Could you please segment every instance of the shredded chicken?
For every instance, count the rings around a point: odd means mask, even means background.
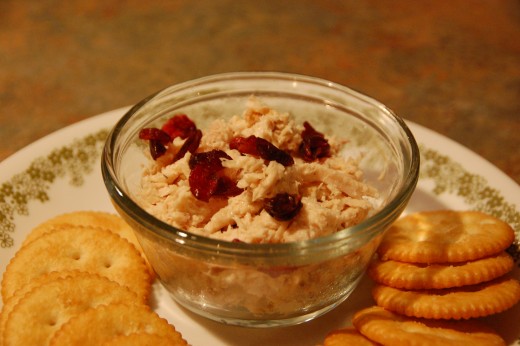
[[[298,157],[297,151],[300,144],[303,125],[299,124],[287,113],[281,113],[260,104],[255,99],[251,99],[242,115],[233,116],[229,121],[217,120],[205,130],[198,151],[224,150],[232,160],[223,159],[222,164],[228,175],[234,177],[243,192],[236,196],[227,198],[212,197],[208,203],[196,199],[191,192],[188,180],[190,169],[188,165],[190,154],[172,164],[162,164],[160,160],[152,162],[144,172],[142,179],[142,202],[146,210],[160,219],[181,229],[197,234],[219,239],[252,243],[280,243],[304,240],[329,234],[361,222],[373,207],[371,199],[377,196],[377,190],[363,182],[363,174],[356,160],[335,155],[309,163]],[[229,148],[229,141],[236,136],[247,137],[251,135],[266,139],[277,147],[292,154],[295,164],[286,167],[275,161],[269,161],[249,155],[245,155]],[[302,208],[293,219],[286,221],[277,221],[263,209],[263,200],[279,193],[287,193],[301,196]],[[330,138],[331,153],[339,154],[343,142]],[[182,145],[182,141],[176,141],[168,150],[174,152]]]

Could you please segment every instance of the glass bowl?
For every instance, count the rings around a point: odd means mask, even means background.
[[[346,299],[359,282],[386,229],[402,213],[416,186],[419,169],[419,151],[413,136],[404,121],[381,103],[348,88],[328,81],[306,76],[281,73],[254,72],[250,73],[228,73],[201,78],[169,87],[139,102],[120,119],[108,136],[102,158],[102,173],[107,190],[118,212],[132,227],[160,281],[176,301],[186,308],[198,314],[223,323],[254,327],[266,327],[298,324],[316,317],[332,309]],[[150,160],[146,145],[138,136],[140,130],[147,127],[158,127],[175,113],[186,113],[201,130],[215,119],[226,119],[243,112],[247,99],[254,94],[263,104],[282,112],[288,112],[299,122],[309,121],[321,133],[348,139],[341,155],[357,155],[361,157],[360,166],[364,173],[364,181],[376,188],[379,193],[374,210],[360,223],[329,235],[307,240],[273,244],[255,244],[218,240],[177,229],[146,212],[141,205],[139,197],[143,168]]]

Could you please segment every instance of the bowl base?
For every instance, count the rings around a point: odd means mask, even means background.
[[[285,327],[301,324],[312,320],[329,312],[345,301],[350,295],[357,285],[358,279],[354,285],[352,285],[350,290],[339,299],[328,305],[317,310],[285,318],[261,318],[257,319],[253,318],[246,318],[224,317],[211,312],[209,309],[201,309],[199,305],[195,306],[191,301],[183,299],[170,293],[170,297],[183,308],[197,315],[223,324],[251,328],[262,328]]]

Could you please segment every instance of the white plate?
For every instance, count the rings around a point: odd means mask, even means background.
[[[108,112],[67,127],[37,141],[0,163],[0,269],[2,273],[27,233],[39,223],[57,214],[78,210],[100,210],[114,212],[102,181],[100,170],[100,153],[108,131],[128,108]],[[520,186],[488,162],[462,146],[436,133],[415,124],[409,124],[420,145],[422,156],[420,181],[406,212],[445,208],[456,209],[474,209],[484,211],[500,217],[511,224],[516,232],[517,244],[520,243]],[[193,345],[317,345],[329,331],[348,325],[353,311],[372,304],[369,294],[370,281],[365,279],[348,301],[324,316],[303,325],[285,328],[267,329],[251,329],[227,326],[196,316],[177,305],[158,284],[154,288],[153,307],[162,316],[168,319],[185,337]],[[508,344],[520,346],[520,304],[514,308],[490,318],[489,322],[506,340]],[[517,247],[513,252],[516,262],[513,275],[520,279],[520,255]]]

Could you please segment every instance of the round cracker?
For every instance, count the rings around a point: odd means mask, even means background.
[[[34,228],[27,236],[24,240],[23,245],[25,245],[36,239],[40,236],[59,228],[70,226],[82,226],[95,227],[112,231],[134,244],[138,244],[136,239],[130,227],[119,217],[117,215],[105,212],[95,211],[76,211],[58,215],[50,219],[45,221]]]
[[[378,249],[379,257],[383,260],[390,259],[403,262],[420,263],[452,263],[469,261],[493,255],[505,250],[514,240],[514,231],[508,224],[490,215],[475,211],[456,211],[440,210],[414,213],[397,220],[386,232]]]
[[[376,346],[380,344],[374,342],[367,338],[356,330],[357,329],[350,327],[332,331],[326,337],[323,342],[323,346],[343,346],[347,345],[366,346]]]
[[[58,272],[52,272],[41,276],[31,281],[20,289],[15,292],[7,301],[5,301],[0,314],[0,345],[3,345],[3,335],[5,328],[7,322],[10,314],[13,309],[18,303],[23,296],[37,287],[51,282],[59,278],[63,278],[77,275],[81,275],[82,272],[76,271],[62,271]]]
[[[147,301],[151,288],[151,277],[141,256],[135,248],[126,240],[108,231],[93,228],[86,231],[84,227],[72,227],[58,230],[41,236],[20,249],[11,260],[7,266],[2,281],[2,295],[4,302],[13,295],[15,291],[39,276],[53,271],[76,270],[99,274],[132,289],[142,301]]]
[[[472,285],[492,280],[504,275],[512,270],[514,262],[511,256],[507,252],[502,252],[498,255],[472,261],[460,263],[446,264],[433,264],[429,265],[423,264],[401,262],[392,260],[382,261],[376,258],[370,264],[368,271],[369,276],[375,281],[382,284],[396,288],[416,290],[421,289],[439,289]]]
[[[517,279],[500,278],[495,280],[481,284],[457,288],[437,290],[402,290],[383,285],[375,285],[372,292],[374,299],[378,305],[391,311],[412,317],[435,319],[467,319],[487,316],[507,310],[520,301],[520,283]]]
[[[419,346],[450,346],[469,345],[476,346],[505,346],[505,341],[495,332],[486,326],[475,321],[441,321],[418,319],[411,318],[396,314],[377,306],[373,306],[359,311],[354,315],[352,323],[359,332],[375,342],[390,346],[416,345]]]
[[[135,235],[133,230],[122,218],[115,214],[99,211],[76,211],[56,216],[40,224],[33,229],[31,231],[23,241],[22,246],[26,245],[41,236],[55,230],[72,226],[82,226],[100,228],[113,232],[124,238],[134,245],[144,258],[151,273],[154,273],[153,269],[148,262],[143,250]]]
[[[135,333],[145,332],[162,336],[167,336],[170,340],[175,341],[175,345],[187,345],[180,333],[178,333],[172,325],[145,306],[141,306],[122,304],[109,304],[111,305],[100,306],[86,311],[72,318],[55,333],[50,342],[50,345],[67,345],[71,346],[78,345],[99,345],[120,335],[127,335]]]
[[[131,290],[96,274],[81,273],[77,275],[61,278],[35,288],[26,294],[12,310],[7,321],[4,333],[4,345],[46,345],[54,333],[71,318],[93,307],[106,304],[117,303],[142,303]]]

